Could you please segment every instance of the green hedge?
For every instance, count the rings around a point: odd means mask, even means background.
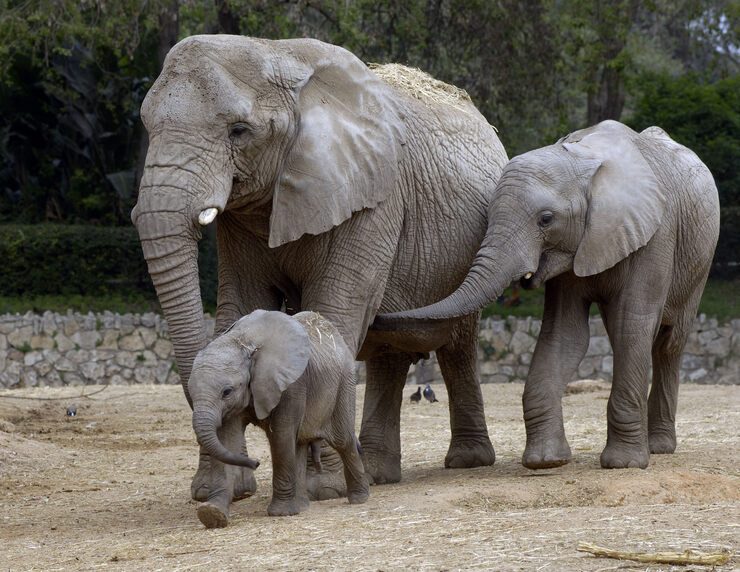
[[[720,218],[720,228],[719,239],[713,263],[711,274],[712,277],[724,279],[733,279],[740,278],[740,207],[725,207],[721,209]]]
[[[0,225],[0,259],[4,261],[0,278],[0,296],[60,295],[80,295],[91,296],[118,293],[138,292],[147,297],[155,297],[154,291],[141,250],[137,231],[132,227],[101,227],[74,225],[41,224],[37,225]],[[201,285],[204,301],[211,305],[215,303],[217,282],[215,240],[210,234],[200,244]]]

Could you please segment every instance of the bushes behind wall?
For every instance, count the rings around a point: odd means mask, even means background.
[[[153,298],[155,294],[142,253],[136,229],[132,227],[103,227],[80,225],[41,224],[37,225],[0,225],[0,258],[2,265],[0,276],[0,296],[70,295],[80,294],[90,296],[118,293],[139,293],[142,297]],[[216,301],[217,275],[215,237],[209,232],[199,244],[199,259],[202,296],[207,304],[214,305]]]

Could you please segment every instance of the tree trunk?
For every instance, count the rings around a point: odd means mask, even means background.
[[[214,0],[218,11],[218,17],[219,29],[220,33],[239,35],[240,31],[239,17],[232,12],[229,0]]]
[[[167,0],[161,4],[158,18],[159,24],[158,49],[158,67],[161,71],[165,57],[169,51],[178,41],[179,29],[179,0]]]
[[[619,120],[624,106],[625,96],[622,81],[619,70],[613,68],[605,64],[601,70],[599,84],[594,90],[588,93],[587,110],[587,120],[589,127],[607,119]]]
[[[157,57],[158,55],[158,64],[157,73],[161,71],[166,56],[170,49],[177,43],[179,35],[179,0],[165,0],[160,6],[158,17],[159,27]],[[148,149],[148,133],[142,127],[139,142],[139,148],[136,169],[135,190],[138,191],[145,164],[146,156]]]

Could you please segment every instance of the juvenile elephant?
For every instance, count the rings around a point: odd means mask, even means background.
[[[377,484],[400,480],[400,409],[405,378],[411,361],[435,349],[450,397],[451,439],[445,466],[470,467],[494,463],[494,452],[488,436],[476,370],[477,316],[404,334],[365,332],[379,310],[390,312],[426,305],[451,293],[461,283],[485,233],[488,204],[507,157],[493,129],[469,101],[438,102],[420,93],[413,94],[386,83],[347,50],[309,39],[271,41],[216,34],[186,38],[170,50],[161,73],[144,100],[140,113],[151,140],[133,218],[170,332],[185,393],[193,359],[207,343],[196,262],[199,225],[217,220],[219,282],[216,332],[256,309],[319,312],[337,327],[354,356],[367,361],[367,383],[360,440],[365,452],[365,469]],[[308,477],[312,497],[335,497],[343,487],[338,457],[322,456],[325,472]],[[194,499],[205,500],[210,494],[212,476],[208,453],[203,449],[191,489]],[[252,471],[240,468],[234,480],[235,499],[255,491]],[[235,421],[221,429],[238,441],[244,429]]]
[[[256,468],[257,462],[244,455],[236,453],[220,440],[218,430],[225,420],[236,418],[260,427],[267,433],[273,464],[273,496],[267,512],[272,516],[294,515],[309,505],[305,490],[306,453],[308,445],[324,439],[341,455],[350,503],[362,503],[367,500],[369,491],[355,433],[355,381],[354,358],[336,328],[315,312],[302,312],[291,317],[282,312],[257,310],[241,319],[197,354],[189,381],[188,388],[193,404],[193,427],[199,442],[213,458],[212,463],[223,463]],[[207,501],[198,507],[198,517],[209,528],[226,526],[233,487],[226,472],[220,471],[222,486],[212,490]]]
[[[563,430],[561,400],[566,383],[571,380],[589,345],[589,306],[595,302],[601,312],[614,353],[613,383],[607,410],[608,438],[600,459],[603,468],[647,467],[650,453],[672,453],[676,446],[675,425],[680,357],[688,337],[709,270],[718,235],[719,219],[718,193],[710,172],[692,151],[674,142],[662,129],[652,126],[639,134],[616,121],[607,121],[569,135],[555,144],[514,157],[505,168],[492,200],[487,233],[469,274],[455,294],[427,308],[376,318],[376,328],[387,328],[400,321],[442,319],[470,313],[500,295],[511,280],[520,279],[523,286],[531,289],[545,283],[545,306],[542,326],[524,389],[523,406],[528,440],[522,461],[527,468],[545,468],[566,464],[572,455]],[[653,385],[648,399],[651,364]]]

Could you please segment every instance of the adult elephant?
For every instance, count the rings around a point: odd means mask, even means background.
[[[409,365],[422,354],[435,349],[449,393],[452,438],[444,464],[451,467],[472,467],[495,462],[486,426],[476,367],[477,316],[407,333],[366,333],[377,311],[392,312],[430,303],[451,293],[464,278],[485,232],[488,203],[507,157],[494,131],[470,102],[438,103],[384,83],[349,51],[308,39],[274,41],[221,35],[188,37],[172,49],[140,112],[151,139],[138,201],[132,215],[168,326],[185,394],[194,356],[207,343],[197,270],[199,227],[217,218],[219,280],[216,332],[256,309],[319,312],[336,325],[353,354],[367,361],[367,383],[360,439],[364,450],[366,471],[377,484],[400,480],[400,445],[399,424],[402,390]],[[334,497],[344,485],[342,475],[326,471],[309,482],[313,498]],[[191,491],[195,499],[207,498],[212,481],[209,457],[203,449]],[[250,470],[236,467],[234,499],[249,495],[256,485]],[[221,427],[222,441],[244,445],[242,420]],[[325,467],[340,469],[339,459],[321,458]]]
[[[432,306],[377,319],[375,327],[384,328],[400,323],[444,319],[467,314],[497,298],[510,281],[520,279],[526,289],[546,284],[543,322],[524,389],[523,406],[528,439],[522,461],[529,468],[546,468],[566,464],[572,455],[564,433],[561,400],[566,383],[571,380],[589,345],[589,306],[595,302],[600,309],[614,352],[613,384],[607,409],[608,437],[600,459],[603,468],[647,467],[650,453],[671,453],[676,449],[675,420],[681,355],[691,329],[717,242],[719,222],[718,194],[711,173],[693,152],[673,141],[661,128],[651,127],[639,134],[616,121],[607,121],[569,135],[555,144],[514,157],[505,168],[492,201],[488,232],[467,277],[456,293]],[[648,397],[652,365],[652,388]]]

